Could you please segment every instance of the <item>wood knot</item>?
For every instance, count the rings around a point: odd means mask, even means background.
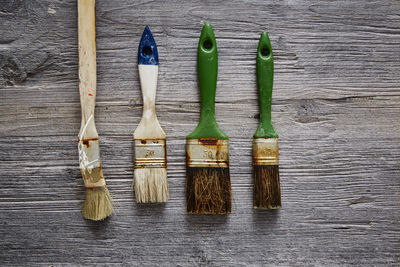
[[[314,100],[308,99],[304,100],[300,100],[297,110],[297,114],[296,118],[298,122],[305,123],[310,123],[320,121],[319,117],[316,113],[318,110]]]

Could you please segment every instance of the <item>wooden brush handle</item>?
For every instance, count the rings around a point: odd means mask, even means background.
[[[197,69],[198,73],[198,80],[200,91],[200,102],[201,108],[200,121],[194,132],[187,136],[187,139],[212,138],[221,139],[228,139],[228,137],[217,125],[215,117],[215,101],[218,66],[218,57],[216,41],[213,30],[210,24],[204,24],[201,34],[198,46],[198,65]]]
[[[143,113],[142,120],[152,121],[157,119],[156,115],[155,104],[156,92],[158,76],[158,65],[138,65],[140,81],[143,100]]]
[[[82,117],[81,127],[79,135],[79,139],[96,139],[98,136],[95,126],[94,117],[96,90],[96,58],[95,25],[95,0],[78,0],[78,30],[79,52],[79,79],[80,81],[79,86]]]
[[[271,110],[272,94],[273,82],[274,68],[273,55],[271,46],[269,38],[267,33],[263,32],[260,37],[257,53],[256,65],[257,79],[257,83],[259,95],[260,123],[258,128],[254,136],[256,138],[277,138],[278,136],[274,130],[271,121]]]
[[[145,26],[139,46],[138,55],[138,66],[143,102],[143,112],[141,120],[137,128],[134,133],[134,139],[165,139],[165,134],[158,121],[156,114],[155,104],[158,75],[158,53],[157,46],[149,27]]]
[[[156,114],[155,103],[157,82],[158,72],[158,65],[138,65],[143,101],[143,112],[141,120],[137,128],[134,133],[134,139],[165,139],[165,134],[158,121]]]

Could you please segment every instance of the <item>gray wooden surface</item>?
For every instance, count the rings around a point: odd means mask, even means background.
[[[105,222],[95,223],[82,219],[80,210],[84,197],[84,186],[78,166],[77,137],[80,124],[80,107],[78,90],[77,17],[75,0],[0,0],[0,265],[73,265],[204,266],[287,266],[400,265],[400,1],[159,1],[97,0],[98,91],[96,121],[101,140],[102,163],[108,184],[116,204],[116,214]],[[184,187],[185,179],[184,137],[194,129],[199,116],[198,92],[196,78],[196,49],[203,21],[213,23],[219,54],[219,75],[216,102],[217,122],[231,138],[231,176],[234,201],[232,214],[228,216],[190,216],[185,214]],[[141,116],[141,98],[137,68],[137,47],[145,24],[150,25],[158,45],[160,64],[157,110],[160,121],[168,137],[168,172],[171,200],[165,205],[136,205],[131,189],[132,175],[132,134]],[[258,109],[255,79],[255,52],[261,30],[269,32],[275,55],[275,84],[273,96],[273,122],[280,137],[280,162],[283,210],[264,212],[252,210],[251,143],[257,124]]]

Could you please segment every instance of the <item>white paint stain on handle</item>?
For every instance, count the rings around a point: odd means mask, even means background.
[[[153,138],[158,139],[165,139],[165,134],[160,125],[157,118],[156,114],[155,103],[158,73],[158,65],[138,65],[141,87],[142,94],[143,98],[143,112],[141,121],[138,126],[134,133],[134,139],[149,139]]]

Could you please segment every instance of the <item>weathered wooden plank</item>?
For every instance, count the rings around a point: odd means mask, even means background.
[[[77,68],[78,63],[76,0],[4,1],[0,5],[0,169],[0,265],[109,265],[256,266],[398,265],[400,261],[400,88],[400,1],[375,1],[216,1],[97,1],[97,43],[98,87],[96,122],[101,142],[102,163],[107,181],[116,203],[116,214],[104,223],[95,223],[83,220],[79,210],[84,197],[83,182],[78,168],[77,139],[80,123],[80,111]],[[198,92],[196,78],[196,48],[203,20],[213,24],[219,51],[219,74],[216,109],[219,125],[231,137],[230,154],[233,200],[232,214],[228,216],[189,216],[185,214],[184,190],[185,176],[184,144],[186,135],[194,128],[199,115]],[[131,188],[133,165],[132,134],[140,119],[142,110],[136,56],[138,43],[145,24],[150,25],[158,45],[160,57],[159,87],[157,93],[157,113],[168,140],[168,170],[171,200],[165,205],[136,205]],[[275,59],[275,85],[273,95],[273,121],[280,138],[280,162],[283,209],[274,213],[252,210],[251,151],[252,135],[256,129],[258,112],[255,79],[255,53],[260,32],[265,30],[270,33]]]

